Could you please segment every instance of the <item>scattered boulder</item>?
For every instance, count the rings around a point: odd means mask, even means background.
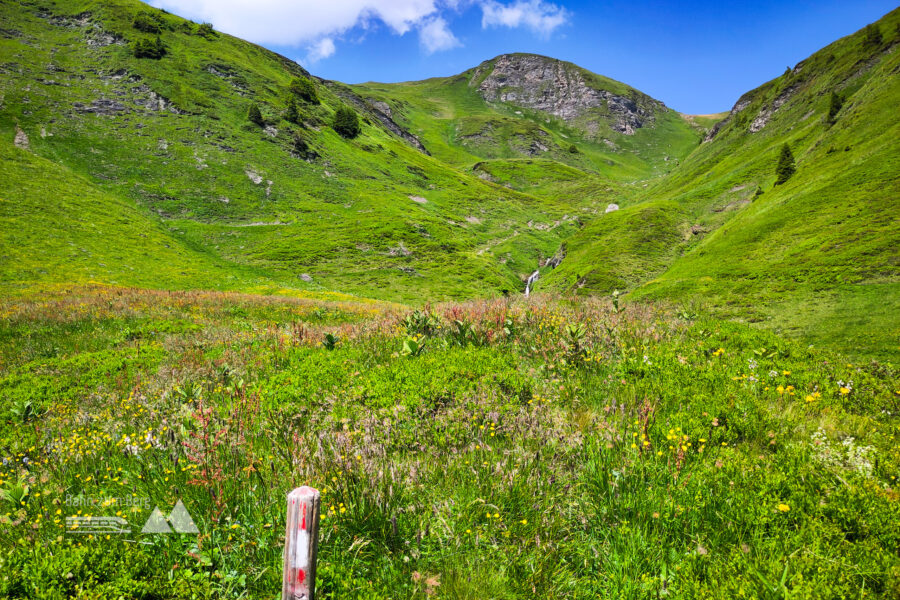
[[[106,31],[95,24],[85,35],[85,42],[88,46],[95,47],[104,47],[114,45],[124,45],[124,40],[117,35]]]
[[[406,248],[402,240],[397,247],[389,247],[387,254],[390,256],[409,256],[413,253]]]
[[[307,282],[312,282],[313,278],[308,274],[304,273],[299,276],[299,277],[302,281]]]
[[[608,213],[613,212],[619,210],[619,206],[614,203],[610,203],[607,207],[604,212],[604,213]]]
[[[134,96],[133,102],[138,106],[150,110],[161,112],[169,112],[175,114],[187,114],[186,112],[179,109],[169,100],[165,97],[157,93],[144,83],[131,89]]]
[[[409,195],[408,198],[414,202],[421,204],[426,204],[427,200],[423,197],[414,195]]]
[[[30,144],[29,139],[27,135],[21,128],[17,127],[14,140],[14,145],[19,148],[27,150],[30,148]]]
[[[393,119],[392,111],[390,105],[385,102],[381,101],[371,101],[371,106],[376,110],[380,112],[389,118]]]

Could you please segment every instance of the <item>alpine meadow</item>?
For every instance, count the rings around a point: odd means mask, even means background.
[[[900,598],[900,18],[900,9],[818,51],[737,100],[727,113],[689,116],[628,85],[565,61],[528,53],[501,54],[454,76],[399,83],[346,84],[318,77],[283,55],[136,0],[0,0],[0,597],[14,599],[276,599],[282,596],[289,491],[307,485],[320,492],[315,599],[851,599]]]

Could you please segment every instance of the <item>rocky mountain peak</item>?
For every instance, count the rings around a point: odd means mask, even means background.
[[[621,84],[614,85],[621,90],[608,90],[597,84],[601,78],[577,66],[563,61],[533,54],[505,54],[481,64],[473,72],[470,83],[488,102],[506,102],[525,108],[545,112],[569,122],[583,121],[588,130],[597,131],[596,119],[606,120],[612,130],[625,135],[632,135],[636,129],[653,124],[655,113],[666,108],[662,103]]]

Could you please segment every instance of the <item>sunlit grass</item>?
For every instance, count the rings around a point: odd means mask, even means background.
[[[2,593],[11,597],[60,597],[90,588],[97,597],[272,597],[279,588],[285,493],[299,484],[313,484],[323,492],[319,581],[323,598],[517,597],[695,597],[849,594],[875,598],[897,592],[898,574],[896,414],[900,382],[889,367],[854,365],[740,325],[677,317],[660,306],[629,307],[620,312],[600,301],[472,302],[413,313],[378,305],[215,293],[168,293],[91,287],[2,305],[0,390],[7,408],[0,433],[5,463],[0,470]],[[153,505],[167,513],[181,498],[202,532],[198,536],[138,534]],[[64,532],[65,516],[123,516],[134,530],[131,535],[80,536]],[[71,505],[75,497],[101,498],[101,506]],[[411,354],[409,339],[425,347]]]

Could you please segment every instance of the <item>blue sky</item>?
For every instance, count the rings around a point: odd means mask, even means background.
[[[896,7],[895,1],[866,0],[733,3],[726,0],[685,2],[536,0],[219,0],[152,0],[152,4],[198,21],[211,21],[217,29],[254,41],[298,61],[317,76],[353,83],[367,81],[404,81],[456,74],[502,53],[533,52],[570,61],[598,73],[625,82],[685,113],[702,114],[728,110],[741,94],[778,75],[818,49],[874,21]]]

